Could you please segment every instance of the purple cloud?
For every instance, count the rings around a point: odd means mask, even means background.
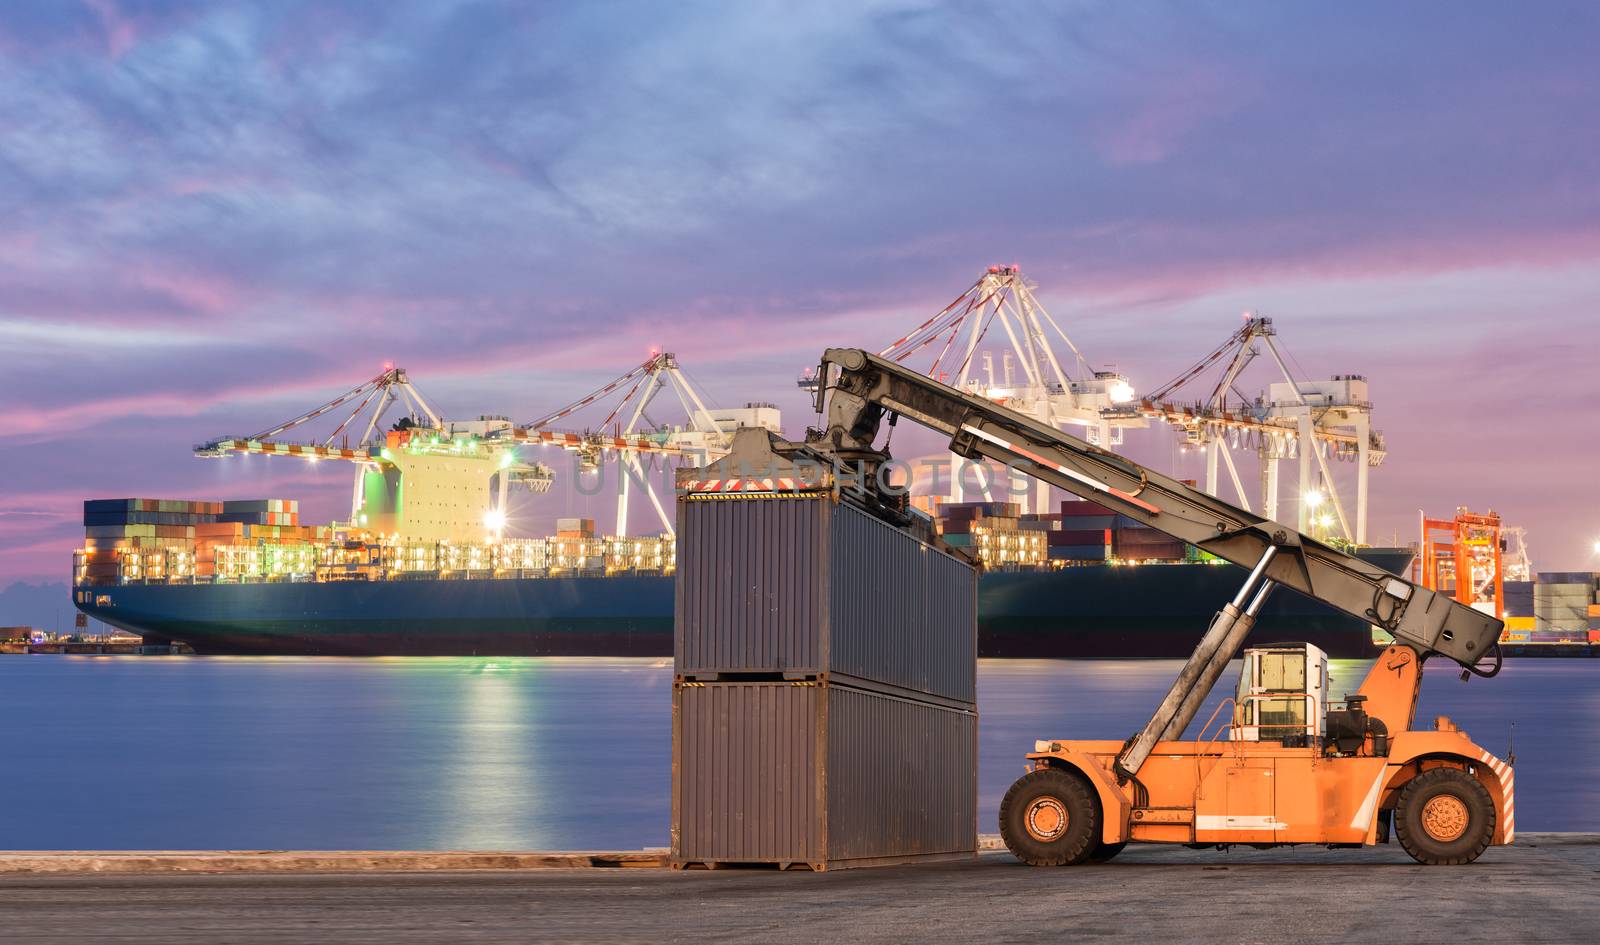
[[[9,424],[0,431],[0,472],[30,507],[54,510],[49,526],[0,516],[0,580],[60,575],[82,496],[156,491],[171,496],[290,485],[334,515],[346,490],[341,476],[225,479],[186,454],[193,441],[289,415],[397,361],[457,414],[539,412],[625,369],[656,343],[677,351],[723,400],[779,399],[796,433],[806,417],[791,377],[825,343],[882,344],[942,305],[990,262],[1019,260],[1083,347],[1150,387],[1214,344],[1244,307],[1268,309],[1313,373],[1355,370],[1371,374],[1393,455],[1374,483],[1377,533],[1408,529],[1416,505],[1491,504],[1529,526],[1543,567],[1584,567],[1600,523],[1515,485],[1519,464],[1488,444],[1507,434],[1553,475],[1575,475],[1594,459],[1582,352],[1600,234],[1597,15],[1587,4],[1550,4],[1533,13],[1474,3],[1312,10],[1261,3],[1102,8],[903,2],[815,6],[465,3],[95,3],[9,3],[0,13],[0,333]],[[1171,462],[1169,440],[1147,434],[1147,458]]]

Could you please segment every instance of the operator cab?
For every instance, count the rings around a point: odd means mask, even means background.
[[[1327,732],[1328,656],[1319,647],[1306,643],[1285,643],[1249,648],[1243,652],[1243,667],[1235,699],[1235,718],[1231,738],[1236,741],[1261,742],[1280,742],[1287,747],[1319,746]]]
[[[1236,697],[1231,740],[1263,743],[1276,742],[1290,748],[1317,748],[1327,756],[1388,755],[1388,732],[1383,722],[1366,714],[1363,695],[1348,694],[1340,707],[1329,708],[1328,656],[1319,647],[1303,643],[1287,643],[1245,649],[1243,667]]]

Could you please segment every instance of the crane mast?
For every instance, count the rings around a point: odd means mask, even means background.
[[[885,358],[857,349],[830,349],[822,355],[815,405],[826,426],[808,432],[807,443],[843,462],[862,465],[862,481],[877,481],[876,468],[890,457],[873,446],[885,415],[903,416],[950,437],[950,450],[966,458],[995,460],[1126,515],[1250,570],[1248,582],[1213,622],[1154,717],[1118,758],[1118,773],[1132,778],[1159,739],[1179,737],[1244,639],[1268,591],[1280,584],[1381,627],[1422,657],[1440,654],[1483,676],[1499,669],[1479,670],[1480,660],[1496,654],[1501,622],[1310,537],[986,399],[970,395]]]

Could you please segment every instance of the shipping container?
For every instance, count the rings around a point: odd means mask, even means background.
[[[1021,513],[1020,503],[980,501],[982,502],[945,503],[940,506],[940,516],[974,518],[1017,518]]]
[[[1534,581],[1506,581],[1503,585],[1503,600],[1506,617],[1530,617],[1534,616]]]
[[[1060,513],[1063,517],[1100,516],[1111,516],[1115,514],[1112,510],[1106,508],[1096,503],[1078,499],[1068,499],[1061,502],[1059,507]]]
[[[804,865],[816,870],[976,856],[977,714],[971,706],[937,705],[828,682],[712,682],[674,685],[673,700],[672,864],[676,867],[728,864]]]
[[[675,647],[677,673],[704,678],[724,673],[843,674],[966,702],[975,699],[977,577],[973,565],[877,518],[858,507],[816,493],[780,498],[689,496],[678,499]]]
[[[1537,574],[1537,586],[1580,584],[1595,586],[1596,572],[1542,572]]]
[[[1048,541],[1052,545],[1098,545],[1103,546],[1110,543],[1111,533],[1109,529],[1065,529],[1061,531],[1050,533]]]
[[[1109,514],[1098,514],[1096,515],[1082,515],[1062,516],[1062,530],[1103,530],[1115,528],[1119,516]]]

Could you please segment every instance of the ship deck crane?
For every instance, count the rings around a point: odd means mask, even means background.
[[[1366,545],[1369,469],[1382,464],[1387,452],[1382,434],[1371,429],[1365,377],[1343,374],[1323,383],[1295,379],[1275,339],[1276,333],[1271,319],[1246,312],[1244,324],[1193,366],[1137,402],[1112,410],[1113,416],[1138,416],[1167,423],[1183,431],[1189,443],[1206,450],[1206,492],[1220,496],[1219,465],[1227,473],[1240,504],[1248,510],[1252,504],[1229,447],[1254,446],[1260,461],[1262,514],[1278,520],[1278,462],[1283,459],[1298,459],[1297,530],[1329,533],[1335,523],[1344,540]],[[1236,387],[1244,370],[1262,354],[1263,347],[1283,378],[1253,402]],[[1336,457],[1353,459],[1357,464],[1355,509],[1351,519],[1328,464],[1328,451]],[[1172,395],[1195,383],[1213,369],[1221,369],[1203,400],[1189,404],[1175,403]],[[1324,496],[1334,513],[1325,523],[1313,517]],[[1230,406],[1230,393],[1238,400]],[[1319,471],[1322,489],[1316,487]]]
[[[579,471],[596,470],[605,458],[614,457],[619,464],[616,535],[627,536],[629,499],[634,486],[642,488],[667,535],[674,532],[674,520],[667,512],[645,470],[646,463],[687,459],[699,464],[725,456],[736,427],[742,423],[765,426],[776,432],[780,424],[776,407],[752,404],[735,410],[713,411],[684,373],[673,353],[654,351],[644,362],[577,400],[499,435],[510,441],[557,447],[576,454]],[[579,432],[554,429],[551,425],[608,399],[619,392],[623,393],[596,428]],[[669,389],[688,419],[682,426],[656,422],[648,412],[658,395]]]
[[[1056,429],[1078,427],[1089,442],[1104,446],[1119,445],[1123,427],[1145,427],[1149,421],[1136,412],[1110,410],[1131,403],[1136,393],[1128,378],[1113,370],[1097,370],[1035,295],[1036,284],[1024,277],[1018,264],[991,265],[950,304],[877,353],[881,357],[903,365],[933,355],[923,374],[967,392],[989,399]],[[963,499],[965,469],[957,456],[951,468],[950,496],[955,502]],[[1048,511],[1048,485],[1040,481],[1032,487],[1032,511]],[[993,351],[985,350],[984,340],[1000,336],[1001,372],[996,376]],[[996,497],[981,465],[975,469],[981,493],[990,501]],[[814,377],[802,375],[800,387],[814,388]],[[1059,341],[1071,355],[1058,355],[1055,344]],[[1024,480],[1012,484],[1014,492],[1028,487]]]
[[[365,462],[378,460],[378,447],[370,441],[390,406],[399,402],[406,409],[406,419],[414,426],[443,429],[443,421],[410,382],[404,369],[386,367],[383,372],[352,389],[304,413],[249,436],[220,438],[195,446],[196,456],[217,458],[233,453],[254,453],[270,455],[290,455],[312,460],[337,459]],[[354,406],[325,438],[296,442],[280,440],[282,434],[304,426],[352,402]],[[371,405],[365,427],[352,448],[348,432]]]
[[[825,425],[808,432],[807,444],[843,463],[860,464],[860,481],[871,482],[888,454],[874,445],[884,421],[905,417],[950,437],[950,450],[967,458],[997,460],[1188,542],[1249,570],[1247,581],[1214,619],[1148,723],[1128,740],[1040,740],[1027,756],[1033,769],[1010,789],[1001,807],[1001,832],[1011,852],[1032,865],[1059,865],[1108,858],[1129,841],[1216,845],[1237,843],[1359,845],[1386,841],[1391,823],[1407,853],[1424,863],[1468,863],[1492,843],[1510,843],[1514,836],[1511,765],[1486,752],[1442,716],[1430,732],[1412,727],[1424,659],[1442,655],[1481,677],[1498,673],[1500,621],[1303,534],[987,400],[948,386],[883,357],[855,349],[830,349],[822,357],[815,403]],[[1207,739],[1213,717],[1194,740],[1181,740],[1210,691],[1241,647],[1267,595],[1279,584],[1385,628],[1395,638],[1342,708],[1329,708],[1325,657],[1307,644],[1246,650],[1245,672],[1226,723]]]
[[[507,490],[514,484],[538,494],[549,490],[554,475],[545,464],[525,462],[518,456],[516,443],[492,438],[492,432],[511,425],[506,419],[486,416],[472,421],[444,421],[411,382],[405,370],[387,365],[380,374],[308,411],[249,436],[218,438],[196,446],[195,455],[214,459],[235,454],[299,457],[313,462],[326,459],[360,463],[352,494],[351,524],[383,529],[379,522],[361,522],[367,496],[365,470],[375,470],[397,480],[405,468],[423,462],[452,469],[469,483],[494,482],[497,490],[482,519],[443,527],[440,537],[461,537],[484,529],[497,534],[503,526]],[[283,434],[308,427],[327,415],[342,417],[329,434],[302,441],[283,440]],[[398,405],[404,412],[391,430],[381,426],[392,408]],[[423,497],[412,489],[413,504]],[[362,429],[353,441],[349,431]]]

